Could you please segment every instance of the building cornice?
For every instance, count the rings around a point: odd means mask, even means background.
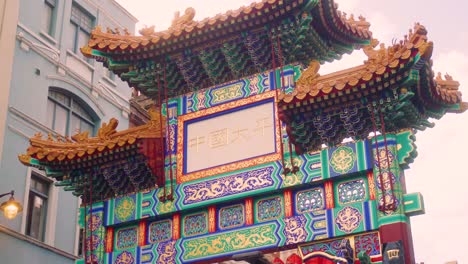
[[[10,229],[2,225],[0,225],[0,232],[15,238],[34,245],[50,251],[54,253],[62,256],[72,260],[76,260],[80,258],[80,257],[74,255],[60,249],[53,247],[42,242],[25,235],[22,234],[16,231]]]

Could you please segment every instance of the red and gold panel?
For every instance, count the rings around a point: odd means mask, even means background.
[[[294,215],[293,209],[292,196],[292,191],[288,189],[284,191],[284,195],[285,211],[285,217],[290,217]]]
[[[114,229],[113,227],[109,227],[107,228],[106,237],[106,245],[105,247],[106,253],[109,253],[113,251],[114,235]]]
[[[326,209],[330,209],[335,207],[334,202],[334,194],[333,183],[331,180],[324,182],[325,191]]]
[[[180,225],[180,221],[181,219],[180,214],[177,213],[173,215],[173,239],[176,240],[180,238],[180,231],[181,233]]]
[[[373,171],[371,170],[369,170],[367,174],[368,183],[369,191],[369,199],[371,200],[375,200],[376,198],[375,180],[374,178]]]
[[[254,222],[253,203],[253,199],[251,198],[247,198],[245,201],[246,219],[246,225],[252,225]]]
[[[208,214],[209,222],[208,231],[211,233],[216,232],[216,207],[214,206],[210,206],[208,209]]]
[[[146,221],[140,221],[139,226],[139,243],[138,241],[139,246],[144,246],[146,243]]]

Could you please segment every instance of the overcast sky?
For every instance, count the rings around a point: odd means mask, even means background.
[[[435,120],[436,127],[417,133],[418,157],[406,174],[408,192],[421,192],[424,197],[427,214],[411,218],[417,263],[423,261],[427,264],[437,264],[452,260],[458,260],[460,264],[468,263],[468,179],[468,142],[466,138],[468,131],[468,113],[462,114],[448,114],[440,120]],[[401,39],[416,22],[422,23],[428,30],[428,37],[435,43],[433,57],[435,70],[450,74],[462,84],[460,88],[464,95],[464,100],[468,102],[468,2],[453,0],[438,1],[433,0],[339,0],[339,9],[347,13],[365,16],[371,24],[371,29],[375,37],[389,45],[393,39]],[[189,5],[197,10],[195,21],[253,2],[249,0],[116,0],[139,19],[138,28],[148,25],[155,25],[157,31],[167,29],[173,17],[175,11],[184,11]],[[342,69],[362,63],[364,57],[362,52],[358,51],[349,56],[345,55],[342,60],[322,67],[321,74]]]

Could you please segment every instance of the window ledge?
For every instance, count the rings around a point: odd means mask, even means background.
[[[51,36],[47,33],[41,30],[39,33],[41,37],[43,37],[51,44],[55,46],[57,45],[57,41]]]
[[[67,50],[67,54],[68,54],[76,59],[82,63],[92,71],[96,70],[95,69],[94,66],[90,64],[78,56],[72,51],[68,49]]]
[[[30,237],[8,228],[2,225],[0,225],[0,232],[1,232],[12,237],[32,244],[45,249],[53,252],[64,257],[68,258],[72,260],[76,260],[80,258],[80,257],[74,255],[62,250],[49,245],[43,242]]]
[[[104,76],[101,78],[109,84],[115,87],[118,85],[115,83],[116,82],[106,76]]]

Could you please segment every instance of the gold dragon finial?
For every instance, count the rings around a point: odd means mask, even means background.
[[[152,26],[143,28],[139,30],[139,33],[143,36],[144,36],[148,37],[154,35],[155,31],[155,27],[154,25]]]
[[[80,143],[88,141],[89,137],[89,131],[83,131],[85,132],[78,133],[74,135],[71,137],[72,139],[73,140],[79,143]]]
[[[102,126],[98,131],[98,138],[103,139],[109,139],[109,138],[111,135],[117,133],[116,128],[118,124],[118,120],[114,118],[111,118],[109,122],[109,124],[105,123],[104,122]]]
[[[175,31],[180,30],[186,26],[190,25],[194,23],[193,19],[194,19],[196,11],[193,7],[188,7],[182,16],[179,11],[176,12],[173,20],[171,25],[169,29]]]
[[[318,72],[320,68],[320,64],[319,61],[313,60],[312,60],[309,65],[307,69],[303,72],[297,82],[298,87],[311,86],[316,78],[320,76]]]

